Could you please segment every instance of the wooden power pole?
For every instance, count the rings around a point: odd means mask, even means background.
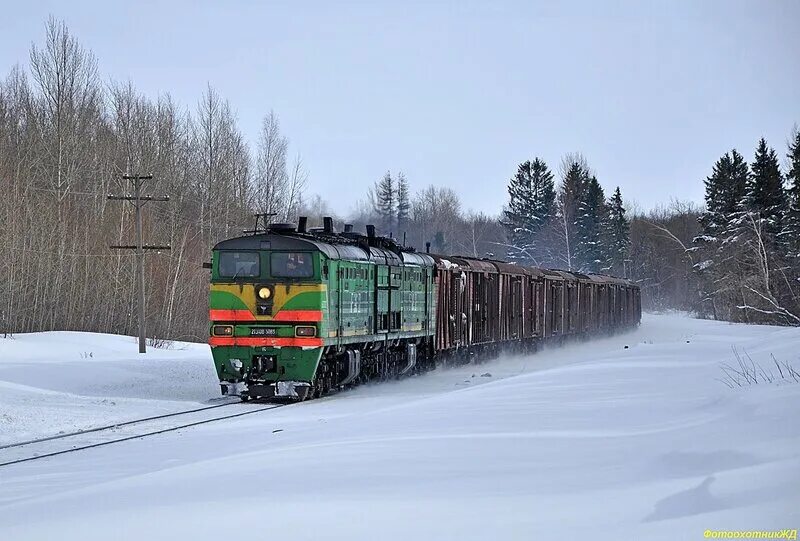
[[[115,200],[130,201],[135,207],[135,223],[136,245],[113,245],[109,247],[115,249],[136,250],[136,267],[138,302],[139,338],[139,353],[146,353],[145,298],[144,255],[146,250],[171,250],[169,245],[149,245],[143,243],[142,209],[148,201],[170,201],[168,196],[159,197],[147,196],[142,196],[142,187],[145,181],[152,179],[152,175],[123,175],[121,179],[133,182],[133,195],[118,196],[114,195],[108,195],[108,200]]]

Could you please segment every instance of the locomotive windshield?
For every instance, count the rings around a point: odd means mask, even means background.
[[[219,276],[225,278],[256,277],[260,277],[260,260],[258,252],[243,252],[221,251],[219,257]]]
[[[308,278],[313,277],[314,271],[312,258],[310,253],[295,252],[295,253],[275,252],[271,254],[271,273],[272,277],[294,278]]]

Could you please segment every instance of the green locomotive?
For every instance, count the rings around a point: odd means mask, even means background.
[[[435,330],[433,272],[434,261],[429,255],[414,253],[385,238],[375,236],[373,227],[366,236],[351,232],[334,233],[331,219],[326,218],[324,228],[307,231],[303,218],[297,228],[286,224],[273,224],[263,233],[222,241],[213,248],[210,294],[211,337],[209,341],[223,393],[247,398],[280,396],[301,400],[361,380],[407,374],[430,360]]]

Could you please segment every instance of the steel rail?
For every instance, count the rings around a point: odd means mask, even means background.
[[[67,438],[90,433],[102,431],[149,421],[172,417],[223,407],[242,403],[238,401],[236,401],[193,409],[142,418],[78,431],[39,438],[5,445],[0,445],[0,450],[14,448],[49,441]]]
[[[266,407],[260,408],[234,414],[194,422],[144,433],[124,437],[115,439],[47,453],[13,460],[4,462],[0,462],[0,467],[8,466],[61,455],[88,449],[96,448],[117,443],[153,436],[222,420],[230,419],[287,406],[293,404],[279,404]]]

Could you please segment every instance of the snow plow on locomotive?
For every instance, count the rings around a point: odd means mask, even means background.
[[[544,341],[559,341],[569,337],[612,332],[638,325],[641,316],[639,289],[634,283],[613,277],[525,267],[493,260],[419,253],[375,233],[374,227],[368,225],[366,234],[355,233],[349,225],[339,234],[328,217],[321,228],[307,229],[304,217],[297,226],[274,223],[262,231],[220,242],[213,248],[210,291],[210,345],[223,394],[239,395],[242,399],[281,397],[297,400],[321,396],[334,389],[373,379],[387,379],[430,369],[443,360],[490,356],[504,350],[532,351]]]

